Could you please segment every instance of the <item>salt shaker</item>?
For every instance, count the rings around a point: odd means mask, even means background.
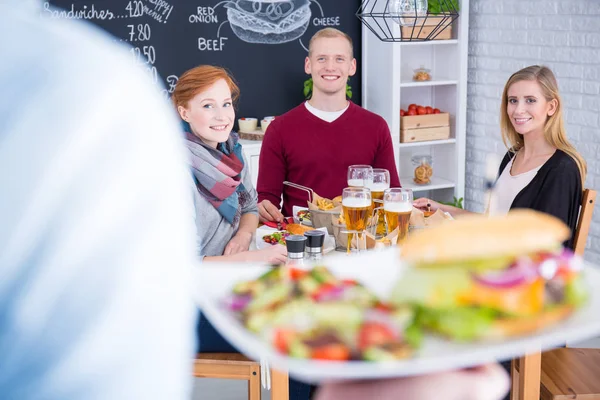
[[[300,235],[291,235],[286,238],[287,258],[286,265],[292,266],[295,265],[304,265],[304,254],[306,245],[307,237]]]
[[[323,251],[323,247],[325,235],[325,232],[318,230],[312,230],[304,233],[304,235],[307,239],[306,244],[306,249],[307,257],[306,257],[308,261],[319,261],[322,259]]]

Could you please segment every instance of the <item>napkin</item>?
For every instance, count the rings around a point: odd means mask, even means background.
[[[413,207],[410,218],[409,225],[416,227],[433,227],[441,224],[454,218],[451,215],[445,212],[440,209],[436,210],[435,213],[428,217],[425,217],[423,211]]]

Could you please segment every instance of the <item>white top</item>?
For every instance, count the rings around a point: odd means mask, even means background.
[[[321,119],[327,122],[333,122],[343,114],[348,108],[350,103],[348,102],[347,106],[343,109],[339,111],[335,111],[331,112],[320,110],[310,105],[307,100],[304,104],[309,112]]]
[[[0,84],[4,101],[0,101],[0,393],[1,399],[157,399],[189,399],[196,313],[189,288],[195,259],[193,209],[185,151],[180,140],[180,129],[173,112],[141,68],[133,66],[128,50],[111,43],[112,38],[85,23],[46,18],[41,3],[0,0]]]
[[[490,215],[503,215],[507,214],[514,200],[520,191],[524,189],[533,179],[543,164],[538,167],[523,173],[514,176],[510,173],[513,164],[514,156],[507,164],[497,181],[494,190],[494,195],[491,200],[488,211]]]

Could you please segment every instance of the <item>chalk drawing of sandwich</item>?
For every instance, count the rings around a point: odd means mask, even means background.
[[[295,40],[302,36],[307,28],[311,17],[310,0],[232,0],[225,4],[227,8],[227,18],[234,33],[242,40],[249,43],[278,44]]]

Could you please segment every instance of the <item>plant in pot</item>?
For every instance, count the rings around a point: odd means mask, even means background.
[[[459,0],[428,0],[428,13],[434,15],[438,15],[443,12],[455,12],[459,11]]]
[[[313,83],[312,77],[304,81],[303,93],[306,100],[310,99],[312,95]],[[352,89],[349,83],[350,79],[351,78],[348,78],[348,82],[346,85],[346,94],[347,98],[351,99],[352,97]]]

